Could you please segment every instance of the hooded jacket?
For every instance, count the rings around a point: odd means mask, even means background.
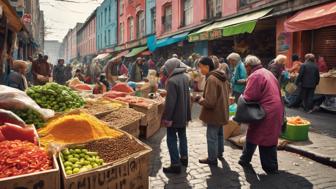
[[[217,125],[221,126],[227,124],[229,119],[229,83],[226,76],[224,72],[219,70],[215,70],[210,72],[207,76],[203,97],[204,98],[200,103],[202,107],[200,118],[204,123],[213,125]]]
[[[165,64],[168,74],[169,72],[169,77],[166,83],[167,97],[166,95],[165,107],[162,119],[168,121],[172,121],[172,127],[177,128],[181,128],[186,127],[187,124],[191,119],[190,92],[189,89],[189,81],[188,77],[184,73],[186,72],[186,68],[180,67],[180,65],[171,62],[169,62],[173,64]]]

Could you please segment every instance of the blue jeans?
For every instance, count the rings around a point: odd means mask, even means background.
[[[207,127],[206,138],[207,136],[208,155],[208,160],[211,161],[216,161],[218,156],[222,156],[224,151],[224,134],[223,127],[222,125],[218,125],[208,124]]]
[[[187,142],[186,131],[186,127],[182,128],[178,128],[168,127],[167,130],[167,144],[170,156],[171,161],[171,165],[180,165],[180,157],[183,158],[188,158],[188,151]],[[179,146],[178,148],[177,140],[177,136],[178,134]]]

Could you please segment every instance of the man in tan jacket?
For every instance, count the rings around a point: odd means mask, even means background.
[[[217,158],[223,160],[224,145],[223,126],[228,123],[229,115],[229,85],[226,74],[222,71],[216,68],[211,58],[207,57],[202,57],[199,62],[199,67],[202,74],[206,76],[206,82],[203,97],[199,97],[198,99],[195,99],[202,107],[200,118],[207,126],[207,133],[208,157],[204,159],[200,159],[199,162],[202,163],[217,166]]]

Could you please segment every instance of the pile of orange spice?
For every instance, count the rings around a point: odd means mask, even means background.
[[[99,120],[95,117],[86,113],[81,112],[74,114],[67,114],[54,119],[48,122],[46,126],[38,131],[40,138],[40,143],[45,146],[51,143],[63,144],[82,143],[87,142],[93,140],[104,138],[116,138],[123,135],[123,133],[114,129],[109,128],[107,124]]]

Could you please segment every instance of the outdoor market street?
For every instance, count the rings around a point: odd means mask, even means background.
[[[182,174],[178,175],[165,174],[161,171],[163,166],[167,166],[170,163],[166,141],[165,129],[163,128],[146,142],[153,148],[150,172],[150,188],[174,188],[178,189],[189,188],[208,188],[212,189],[223,188],[298,188],[336,188],[336,169],[316,162],[310,159],[301,156],[297,154],[284,151],[278,151],[278,155],[280,174],[267,176],[262,170],[259,159],[259,154],[256,152],[253,159],[252,164],[256,173],[254,173],[250,170],[245,170],[237,163],[241,154],[241,150],[227,141],[225,143],[224,161],[217,167],[212,168],[207,165],[199,164],[198,159],[206,156],[207,150],[205,134],[206,129],[197,118],[199,108],[195,108],[193,114],[194,121],[188,126],[187,131],[189,154],[189,166]],[[331,114],[317,113],[312,115],[307,119],[314,118],[313,122],[319,120],[320,115],[323,119],[330,120],[334,118]],[[296,110],[290,110],[287,114],[296,114]]]

